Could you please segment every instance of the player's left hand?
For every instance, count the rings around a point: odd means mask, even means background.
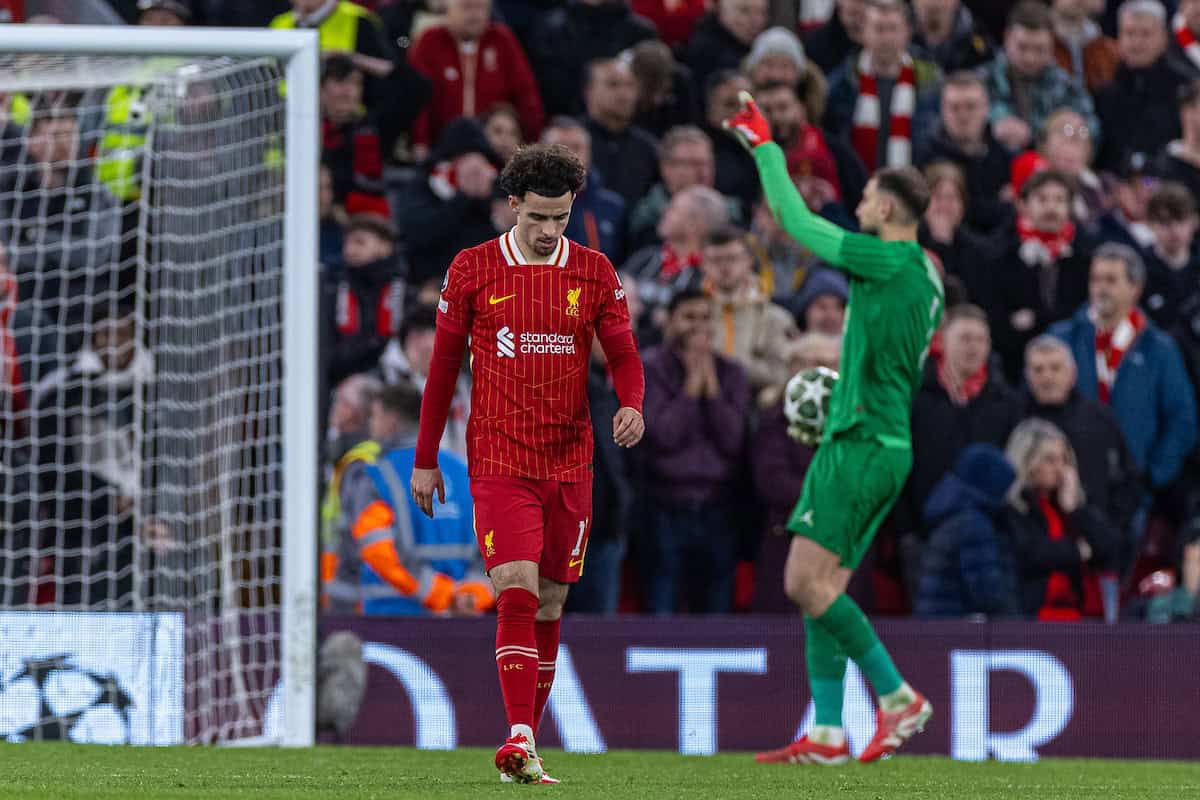
[[[723,122],[723,126],[736,134],[738,139],[751,150],[764,143],[771,141],[771,136],[769,124],[752,97],[749,92],[741,91],[738,96],[741,108],[734,116]]]
[[[434,514],[433,505],[433,498],[436,490],[440,504],[445,504],[445,488],[443,479],[440,469],[424,469],[414,468],[411,483],[412,495],[418,506],[428,517],[433,518]]]
[[[614,417],[613,424],[613,434],[614,442],[619,446],[628,448],[637,444],[643,436],[645,426],[642,415],[634,409],[629,407],[621,407]]]

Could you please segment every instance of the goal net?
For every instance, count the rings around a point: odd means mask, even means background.
[[[0,314],[0,637],[0,737],[137,743],[230,742],[261,736],[268,701],[282,677],[289,592],[283,580],[285,487],[311,495],[312,482],[298,487],[285,468],[285,397],[307,389],[288,383],[285,367],[287,200],[287,104],[296,101],[276,57],[87,55],[65,52],[9,53],[0,46],[0,226],[2,310]],[[108,38],[136,32],[107,28]]]

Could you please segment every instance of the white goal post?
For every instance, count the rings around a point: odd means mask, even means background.
[[[281,344],[247,344],[255,352],[275,347],[251,367],[265,372],[282,363],[282,376],[276,392],[283,409],[271,409],[269,419],[282,422],[273,435],[275,451],[257,459],[277,459],[283,487],[274,492],[269,526],[278,529],[278,544],[264,545],[260,561],[282,563],[282,579],[257,573],[250,591],[274,597],[260,606],[278,618],[261,648],[272,651],[271,664],[260,673],[259,683],[280,681],[282,719],[277,740],[263,743],[311,747],[315,737],[315,680],[317,600],[318,392],[317,200],[319,153],[319,54],[317,32],[192,28],[0,25],[0,57],[6,60],[44,56],[62,62],[103,65],[106,59],[154,60],[166,57],[211,65],[214,59],[227,59],[234,65],[258,58],[271,64],[283,114],[278,144],[272,148],[283,176],[282,209],[273,197],[259,201],[282,219],[281,252],[282,287],[272,297],[273,308],[282,308]],[[224,565],[222,574],[205,584],[220,630],[215,637],[233,637],[232,653],[220,657],[221,685],[241,683],[239,632],[243,622],[236,611],[234,566]],[[273,684],[231,700],[223,696],[224,689],[211,690],[242,719],[193,726],[206,732],[186,734],[185,740],[227,743],[256,739],[252,721],[264,718]],[[209,551],[230,562],[229,530],[221,530]],[[257,258],[235,219],[229,220],[231,237],[241,236],[239,257]],[[0,68],[0,92],[8,97],[22,90],[20,83]],[[168,242],[174,223],[155,222],[146,230]],[[202,509],[189,530],[220,526],[210,520],[210,512]],[[208,334],[199,321],[190,334],[201,348]],[[115,84],[121,76],[97,75],[95,89]],[[208,417],[221,415],[220,397],[203,410]],[[250,336],[253,332],[219,326],[220,334]],[[183,219],[192,211],[186,201],[171,208]],[[69,81],[58,88],[51,82],[31,90],[76,89]],[[211,193],[228,192],[233,181],[205,189]],[[147,208],[143,200],[143,220],[163,210]],[[178,617],[186,625],[197,624],[182,611]],[[135,605],[133,612],[155,612],[155,608]],[[35,606],[18,613],[41,614],[44,609]],[[266,96],[267,81],[258,83],[259,96]],[[144,179],[151,180],[150,168],[139,168]],[[146,255],[138,255],[139,269],[145,269]],[[190,280],[203,281],[204,272],[196,271]],[[172,345],[185,350],[186,336]],[[221,136],[237,136],[232,128]],[[185,291],[176,285],[169,292]],[[232,324],[223,318],[218,326]]]

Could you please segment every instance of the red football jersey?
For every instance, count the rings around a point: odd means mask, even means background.
[[[549,264],[527,264],[511,231],[499,238],[461,252],[450,265],[441,295],[438,324],[469,337],[473,386],[467,434],[469,472],[473,476],[507,476],[571,482],[590,479],[593,442],[587,395],[590,352],[594,334],[609,335],[630,328],[629,311],[617,273],[606,256],[562,237]]]

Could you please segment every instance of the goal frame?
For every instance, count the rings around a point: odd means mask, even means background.
[[[317,198],[319,151],[319,48],[316,30],[279,31],[220,28],[162,28],[64,25],[58,26],[0,25],[0,52],[122,56],[263,57],[280,60],[287,85],[285,121],[286,162],[285,166],[283,340],[283,469],[281,631],[282,726],[278,745],[303,748],[315,744],[315,683],[317,588],[317,509],[313,499],[318,496],[318,334],[314,321],[317,309]]]

